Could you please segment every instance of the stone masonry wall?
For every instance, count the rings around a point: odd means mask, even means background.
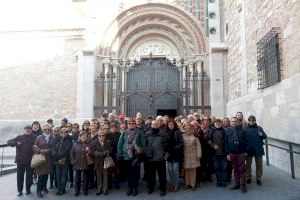
[[[3,57],[0,61],[0,120],[31,119],[60,118],[65,117],[74,117],[76,113],[77,64],[76,53],[84,46],[84,40],[80,32],[48,31],[40,31],[42,32],[0,33],[0,40],[4,45],[0,45],[0,51]]]

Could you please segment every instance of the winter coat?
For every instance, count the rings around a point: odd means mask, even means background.
[[[117,147],[118,157],[119,159],[128,160],[129,160],[129,156],[127,151],[125,147],[128,139],[128,131],[130,130],[127,130],[123,133],[122,133],[119,139]],[[135,140],[137,147],[142,148],[145,146],[145,141],[144,134],[138,129],[134,129],[135,133],[136,133],[135,138]],[[134,152],[134,157],[132,158],[133,160],[137,159],[138,155]]]
[[[73,164],[73,169],[78,170],[86,170],[88,169],[87,162],[87,153],[86,148],[90,146],[89,145],[88,143],[83,143],[80,141],[76,141],[78,142],[74,143],[70,153],[70,158],[72,166]]]
[[[105,140],[103,146],[101,145],[99,141],[92,147],[92,155],[94,159],[94,166],[96,170],[98,169],[102,169],[104,164],[104,158],[110,156],[112,152],[112,148],[110,140],[106,139]]]
[[[38,136],[35,141],[35,145],[33,146],[33,150],[35,153],[39,153],[44,154],[46,159],[46,163],[45,163],[40,166],[36,168],[36,171],[37,175],[47,175],[52,173],[53,165],[53,159],[51,153],[56,144],[57,140],[54,136],[51,135],[50,134],[48,144],[47,142],[44,135],[43,134],[39,136]]]
[[[57,138],[57,142],[55,146],[52,151],[52,156],[55,163],[59,162],[57,161],[63,159],[65,160],[65,164],[68,164],[70,160],[70,152],[73,145],[72,138],[72,137],[68,135],[64,138],[60,138],[62,137]]]
[[[226,148],[225,139],[226,141],[226,134],[225,129],[221,128],[219,130],[221,131],[221,135],[222,149],[217,150],[213,149],[213,147],[217,142],[216,131],[219,129],[212,129],[209,134],[209,143],[211,147],[216,155],[227,155]]]
[[[235,154],[239,154],[246,153],[247,142],[245,137],[246,131],[240,126],[238,126],[234,128],[230,128],[226,129],[226,137],[225,142],[226,146],[226,152]],[[234,137],[234,131],[236,131],[237,137],[238,142],[235,142]]]
[[[167,145],[166,140],[167,140],[167,136],[165,132],[162,133],[158,128],[156,132],[152,129],[146,133],[145,136],[145,149],[149,147],[151,148],[153,153],[151,158],[145,158],[149,161],[160,161],[164,160],[165,153]]]
[[[110,140],[112,148],[112,152],[111,155],[114,161],[118,160],[117,159],[117,148],[119,139],[121,135],[121,133],[117,132],[115,133],[110,133],[107,137],[108,140]]]
[[[193,134],[189,135],[185,133],[184,135],[183,133],[184,149],[184,158],[183,167],[187,169],[196,168],[200,166],[200,159],[202,156],[201,144],[200,143],[198,139]]]
[[[33,146],[35,142],[36,138],[36,136],[32,135],[33,134],[29,135],[22,134],[24,135],[20,135],[13,139],[7,141],[7,144],[11,146],[12,147],[16,146],[16,152],[15,163],[20,164],[30,164],[31,162],[32,157],[33,153]],[[20,143],[22,144],[17,144]]]
[[[167,145],[166,152],[170,154],[169,155],[167,159],[168,162],[181,162],[183,157],[183,138],[182,133],[178,130],[173,131],[171,130],[167,130],[168,134],[167,141],[166,140]]]
[[[246,130],[246,135],[245,135],[247,142],[246,152],[248,155],[255,156],[260,156],[264,155],[264,151],[263,144],[264,146],[263,140],[267,138],[267,136],[266,134],[261,127],[255,124],[255,125],[252,126],[248,125],[245,130]],[[262,132],[262,136],[259,136],[258,132]]]

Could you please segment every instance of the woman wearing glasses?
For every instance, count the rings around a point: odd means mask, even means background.
[[[56,139],[55,137],[51,135],[51,128],[48,124],[43,126],[43,131],[42,135],[38,136],[36,139],[35,144],[33,147],[33,151],[36,153],[45,155],[46,161],[45,163],[41,165],[36,168],[36,172],[38,176],[37,189],[37,195],[39,198],[43,198],[43,194],[40,192],[48,193],[48,191],[46,187],[48,178],[48,175],[52,172],[53,164],[51,153],[51,152],[54,147],[56,143]]]

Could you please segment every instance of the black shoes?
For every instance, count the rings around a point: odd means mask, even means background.
[[[236,190],[240,189],[240,185],[236,185],[230,188],[232,190]]]
[[[261,186],[262,185],[262,181],[261,180],[257,180],[257,185]]]
[[[88,194],[88,192],[86,190],[84,193],[84,196],[87,196]]]
[[[160,194],[160,196],[165,196],[166,194],[166,192],[161,191]]]
[[[152,189],[148,189],[147,195],[148,193],[149,195],[153,193],[154,190]]]
[[[41,192],[38,192],[37,195],[39,198],[43,198],[43,196]]]
[[[138,193],[137,189],[134,189],[132,194],[133,196],[137,196],[138,194]]]
[[[251,184],[251,182],[252,182],[250,178],[248,178],[246,182],[248,183],[246,184]]]
[[[18,192],[17,196],[22,196],[24,194],[22,192]]]
[[[106,195],[104,196],[108,195],[108,191],[106,190],[107,191],[103,191],[103,195]]]
[[[246,193],[247,191],[247,189],[246,185],[242,185],[241,191],[242,193]]]
[[[75,192],[74,196],[76,197],[79,196],[79,192]]]
[[[130,189],[128,189],[126,193],[127,196],[130,196],[132,194],[132,190]]]
[[[99,190],[96,194],[96,196],[98,196],[102,194],[102,189],[100,192]]]
[[[26,195],[28,195],[32,193],[30,192],[32,191],[28,190],[26,191]]]

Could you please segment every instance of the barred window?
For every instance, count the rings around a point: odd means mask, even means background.
[[[273,27],[257,44],[257,59],[258,89],[263,89],[276,84],[277,83],[281,81],[280,64],[279,38],[279,28],[277,27]]]

